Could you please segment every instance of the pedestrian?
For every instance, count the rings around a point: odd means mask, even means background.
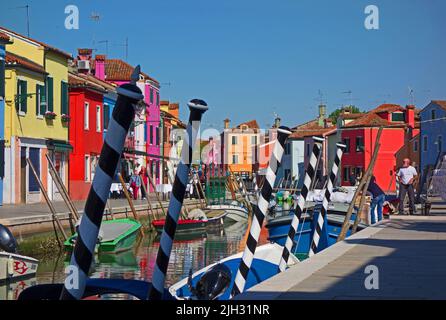
[[[385,200],[385,194],[384,192],[379,186],[376,182],[376,179],[374,175],[370,178],[370,182],[367,191],[372,195],[372,199],[370,211],[371,219],[371,224],[375,224],[377,221],[376,222],[375,210],[376,208],[378,222],[382,221],[383,217],[382,212],[383,214],[383,207]]]
[[[138,195],[139,189],[141,186],[141,178],[138,174],[137,170],[136,168],[133,172],[132,176],[130,178],[130,186],[132,190],[133,195],[133,199],[136,200],[138,199]]]
[[[147,172],[146,167],[142,166],[139,174],[141,178],[141,182],[144,184],[145,188],[141,188],[142,199],[144,199],[149,196],[147,194],[146,196],[145,190],[147,190],[148,186],[148,176]]]
[[[411,165],[411,161],[408,157],[403,160],[403,166],[398,170],[397,177],[400,186],[399,189],[399,214],[404,214],[404,202],[407,193],[409,200],[409,215],[413,215],[415,210],[415,203],[414,184],[418,176],[415,168]]]

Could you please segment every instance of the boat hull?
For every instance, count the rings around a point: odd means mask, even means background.
[[[39,260],[30,257],[4,252],[0,252],[0,282],[13,282],[21,280],[35,276],[38,266]]]

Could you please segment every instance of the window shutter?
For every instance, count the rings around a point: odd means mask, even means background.
[[[53,78],[49,78],[51,77],[47,78],[47,110],[53,112],[54,110],[54,106],[53,102],[54,96],[54,85]]]
[[[39,89],[40,107],[40,115],[42,115],[42,117],[45,113],[47,108],[47,103],[45,86],[39,85]]]
[[[68,114],[68,87],[66,82],[62,81],[61,84],[61,114],[69,115]]]
[[[21,81],[22,85],[22,90],[21,88],[22,95],[22,99],[21,112],[22,110],[25,114],[27,111],[27,82],[25,81]]]
[[[19,80],[18,79],[17,84],[16,96],[15,103],[17,113],[19,111],[19,107],[21,98],[20,93],[21,81]]]
[[[36,84],[36,86],[35,93],[36,91],[35,99],[36,107],[35,112],[36,110],[36,115],[39,115],[40,109],[40,105],[39,105],[41,97],[40,99],[40,95],[41,95],[40,89],[40,85]]]

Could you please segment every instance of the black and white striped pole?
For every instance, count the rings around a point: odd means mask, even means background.
[[[320,213],[318,214],[318,218],[313,235],[312,241],[310,246],[309,257],[313,256],[317,251],[319,241],[321,237],[324,224],[328,210],[329,201],[330,201],[334,186],[335,186],[338,173],[341,161],[346,145],[338,143],[337,146],[337,150],[332,168],[327,185],[325,189],[324,196]]]
[[[187,135],[182,148],[181,160],[178,165],[173,186],[165,223],[161,237],[154,270],[152,278],[152,286],[148,295],[149,300],[161,300],[163,295],[166,275],[179,216],[184,199],[193,153],[193,148],[195,144],[199,129],[203,113],[209,109],[207,105],[203,100],[196,99],[189,101],[190,114],[187,129]]]
[[[278,133],[277,139],[274,145],[273,151],[271,155],[266,174],[266,178],[258,198],[257,204],[254,208],[254,215],[246,245],[235,280],[231,296],[233,297],[243,292],[248,276],[254,256],[261,230],[265,217],[268,211],[268,206],[276,178],[277,171],[281,163],[281,161],[284,151],[284,146],[287,139],[291,133],[288,127],[281,127],[277,129]]]
[[[294,213],[288,234],[288,236],[284,246],[281,259],[279,265],[279,271],[282,272],[286,270],[287,265],[289,257],[291,253],[292,247],[294,243],[294,238],[297,232],[300,220],[305,207],[306,200],[309,192],[312,187],[316,174],[321,155],[322,144],[324,140],[318,137],[313,137],[314,142],[313,147],[312,153],[306,170],[304,182],[302,189],[294,208]]]
[[[109,195],[111,184],[120,160],[127,134],[135,115],[136,104],[143,99],[142,91],[136,86],[136,82],[139,78],[140,70],[139,66],[133,71],[131,83],[122,85],[117,89],[118,97],[111,117],[99,160],[78,230],[78,234],[72,255],[70,265],[74,271],[78,273],[78,284],[70,283],[68,276],[61,294],[60,299],[65,300],[81,299],[84,293],[88,277],[88,273],[93,259],[99,231],[101,224],[104,210]]]

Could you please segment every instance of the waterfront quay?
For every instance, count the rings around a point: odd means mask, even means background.
[[[330,300],[347,299],[446,299],[446,292],[444,288],[446,281],[445,268],[446,270],[446,216],[394,216],[390,219],[361,231],[345,240],[292,267],[286,271],[252,288],[238,298],[241,299],[266,300],[273,299],[287,300],[324,299]],[[376,276],[375,288],[370,288],[372,276]]]

